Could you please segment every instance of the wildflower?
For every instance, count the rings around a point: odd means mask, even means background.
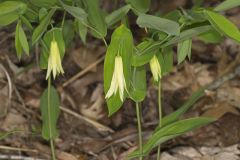
[[[150,67],[154,80],[154,81],[158,82],[160,80],[161,76],[161,67],[158,60],[156,56],[154,55],[150,61]]]
[[[126,89],[126,84],[124,75],[123,70],[123,64],[122,57],[120,56],[116,56],[115,59],[115,63],[114,70],[111,82],[110,87],[105,97],[106,99],[111,97],[112,95],[116,95],[117,91],[119,91],[119,95],[122,102],[123,102],[124,96],[124,89]]]
[[[54,40],[51,41],[50,52],[48,60],[48,66],[46,78],[47,80],[51,73],[52,72],[53,74],[53,78],[55,79],[57,74],[61,73],[63,74],[64,72],[62,67],[60,53],[57,42]]]

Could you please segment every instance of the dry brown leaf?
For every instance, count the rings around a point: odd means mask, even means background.
[[[18,129],[27,130],[28,126],[26,119],[20,114],[19,113],[15,113],[9,112],[11,113],[8,113],[3,123],[1,128],[5,130],[9,130]]]
[[[220,102],[216,104],[213,105],[215,106],[213,106],[204,113],[201,115],[204,117],[211,117],[217,119],[218,119],[227,113],[232,113],[238,115],[239,115],[239,111],[233,107],[229,104],[225,102]]]
[[[58,160],[78,160],[75,156],[66,152],[59,151],[58,153],[57,151],[57,156]]]

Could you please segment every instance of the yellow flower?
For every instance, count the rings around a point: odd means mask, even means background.
[[[115,59],[115,63],[114,70],[111,82],[110,87],[105,97],[107,99],[111,97],[112,95],[116,95],[117,91],[119,91],[120,98],[123,103],[124,95],[124,89],[126,89],[126,84],[124,75],[123,70],[123,66],[122,57],[120,56],[116,56]]]
[[[48,66],[46,78],[47,80],[51,73],[52,72],[53,74],[53,78],[55,79],[57,74],[61,73],[63,74],[64,72],[62,67],[60,53],[57,42],[54,40],[51,41],[50,52],[48,60]]]
[[[158,60],[156,56],[154,55],[150,61],[150,67],[154,80],[154,81],[158,82],[160,80],[161,76],[161,67]]]

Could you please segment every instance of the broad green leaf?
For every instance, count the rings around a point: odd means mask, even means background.
[[[63,36],[66,48],[69,48],[72,42],[75,35],[74,31],[73,27],[74,29],[74,24],[72,20],[65,20],[65,22],[63,26]]]
[[[24,51],[28,56],[29,54],[29,47],[26,35],[21,25],[20,24],[18,32],[19,36],[19,38],[18,36],[21,45]]]
[[[42,48],[40,56],[40,68],[42,69],[46,69],[48,64],[48,60],[50,49],[50,45],[54,35],[56,41],[58,45],[61,56],[61,58],[63,58],[65,53],[65,43],[63,37],[62,28],[53,28],[53,29],[49,31],[44,35],[43,40],[40,41]]]
[[[213,29],[212,29],[208,31],[199,35],[197,38],[202,41],[206,43],[218,43],[222,42],[224,38],[219,33]]]
[[[160,45],[155,45],[156,42],[151,40],[146,40],[144,41],[137,46],[134,53],[133,52],[132,65],[135,66],[141,66],[149,62],[153,56],[153,55],[157,53],[160,47]]]
[[[149,10],[151,4],[151,0],[126,0],[127,2],[127,3],[131,4],[131,6],[139,12],[142,13],[147,13],[145,12],[149,11]]]
[[[163,76],[167,74],[172,71],[173,65],[173,52],[172,47],[167,47],[163,49],[162,50],[161,52],[157,54],[157,57],[161,66],[161,71],[163,72],[161,72]]]
[[[84,44],[86,43],[87,29],[87,27],[83,24],[81,22],[81,20],[80,22],[77,18],[75,22],[76,22],[78,32],[80,37]]]
[[[177,58],[178,64],[179,64],[183,62],[187,56],[187,55],[191,54],[192,40],[190,39],[186,40],[183,41],[178,43],[177,54]]]
[[[163,47],[163,48],[168,46],[179,42],[182,41],[189,39],[205,32],[209,31],[212,27],[208,25],[206,26],[204,26],[192,28],[184,31],[180,33],[180,35],[173,38],[161,46]]]
[[[183,24],[187,26],[188,25],[192,25],[198,23],[204,23],[206,21],[206,17],[202,14],[198,12],[197,12],[194,10],[188,10],[182,9],[180,10],[184,13],[183,14],[180,19],[179,21],[182,25]]]
[[[180,31],[180,27],[179,24],[174,21],[169,20],[164,18],[162,18],[155,16],[144,14],[140,14],[138,18],[137,19],[137,23],[139,26],[144,28],[144,27],[148,28],[153,29],[167,33],[169,35],[179,35]]]
[[[31,24],[27,18],[23,16],[20,16],[21,21],[31,30],[33,30],[33,28]]]
[[[147,89],[146,75],[146,71],[145,66],[140,66],[142,67],[132,67],[132,75],[130,87],[130,93],[129,91],[130,97],[131,99],[136,102],[140,102],[144,100],[146,95]]]
[[[38,22],[38,18],[39,20],[38,16],[38,12],[36,11],[31,8],[30,8],[29,4],[27,10],[24,15],[30,22]]]
[[[78,7],[70,6],[65,4],[61,1],[59,1],[65,10],[74,17],[83,22],[86,22],[87,15],[86,13],[82,8]]]
[[[107,32],[107,25],[103,16],[103,14],[100,8],[99,0],[85,0],[87,1],[83,1],[85,8],[86,12],[88,13],[88,17],[87,18],[90,26],[91,26],[90,30],[93,36],[97,38],[102,38],[106,36]]]
[[[153,134],[143,147],[143,154],[141,155],[140,151],[136,151],[132,153],[130,153],[128,157],[130,158],[134,158],[140,156],[145,156],[155,147],[162,143],[181,135],[193,130],[204,126],[215,121],[216,120],[212,118],[200,117],[196,117],[198,118],[193,118],[182,120],[176,122],[166,126],[158,130],[154,133]]]
[[[223,34],[228,37],[238,42],[240,42],[240,34],[239,30],[233,23],[223,16],[215,12],[207,10],[204,10],[204,12],[207,17],[209,21],[216,30],[221,34]]]
[[[0,26],[4,26],[9,24],[13,22],[18,19],[20,15],[24,14],[27,8],[27,5],[25,3],[18,1],[6,1],[1,3],[0,4]]]
[[[32,37],[32,44],[34,45],[42,36],[47,29],[48,26],[50,22],[52,17],[56,10],[55,8],[54,8],[50,10],[48,14],[44,17],[38,26],[34,29]]]
[[[50,89],[46,89],[41,97],[40,102],[40,106],[42,121],[42,137],[46,140],[55,139],[58,135],[57,124],[58,116],[59,118],[60,108],[59,110],[60,102],[59,97],[56,89],[52,86],[51,85]]]
[[[29,0],[30,2],[31,3],[36,6],[42,8],[49,8],[53,6],[57,3],[57,0]]]
[[[164,117],[163,116],[162,122],[162,126],[165,126],[177,121],[182,115],[192,107],[194,103],[198,101],[204,94],[204,88],[202,88],[198,90],[192,94],[192,95],[179,109],[172,113]],[[156,129],[156,130],[160,129],[159,125]]]
[[[177,10],[174,10],[170,12],[165,15],[164,14],[164,18],[175,21],[176,22],[178,22],[182,15],[181,11]]]
[[[105,17],[105,21],[106,21],[108,27],[111,26],[112,26],[125,17],[126,13],[127,14],[131,7],[130,5],[126,5],[122,7],[112,12],[112,13]]]
[[[111,82],[113,74],[115,62],[115,58],[118,54],[122,57],[123,63],[123,69],[126,85],[127,90],[129,90],[130,83],[131,77],[131,61],[133,50],[133,39],[131,31],[126,27],[126,26],[122,25],[116,29],[113,33],[111,38],[111,42],[107,50],[104,63],[104,88],[105,94],[107,93],[110,87]],[[108,110],[109,112],[109,116],[119,110],[123,103],[120,99],[118,91],[117,94],[107,99]],[[124,97],[126,97],[128,93],[124,92]]]
[[[23,50],[19,39],[19,28],[21,24],[20,22],[20,20],[16,26],[15,35],[15,46],[17,55],[20,60],[22,55]]]
[[[238,0],[226,0],[224,1],[214,8],[215,11],[222,11],[230,9],[235,7],[240,6],[240,1]]]

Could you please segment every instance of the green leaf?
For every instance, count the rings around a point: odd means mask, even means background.
[[[189,39],[203,33],[209,31],[212,27],[208,25],[206,26],[202,26],[189,29],[184,31],[180,33],[180,35],[173,38],[161,46],[163,47],[163,48],[179,42],[182,41]]]
[[[182,120],[176,122],[166,126],[156,131],[150,138],[143,147],[143,156],[145,156],[155,147],[162,143],[181,135],[185,133],[204,126],[215,121],[213,118],[197,117],[199,118],[193,118]],[[139,150],[129,154],[128,158],[136,158],[134,157],[142,156]]]
[[[240,42],[240,34],[239,30],[233,23],[223,16],[217,13],[212,11],[204,10],[204,12],[207,17],[209,21],[216,30],[221,34],[223,34],[228,37],[238,42]]]
[[[19,25],[19,31],[18,29],[19,38],[18,36],[21,45],[24,51],[28,56],[29,54],[29,47],[26,35],[21,25]]]
[[[38,17],[38,12],[33,9],[29,6],[28,7],[26,13],[23,15],[31,22],[38,22],[39,18]]]
[[[82,8],[78,7],[70,6],[65,4],[61,1],[59,1],[65,10],[74,17],[81,21],[86,22],[87,15],[86,13]]]
[[[191,25],[198,23],[204,23],[206,21],[206,17],[200,12],[198,12],[195,10],[186,10],[182,9],[180,10],[184,13],[183,14],[180,19],[179,21],[180,23],[186,25],[184,26]]]
[[[139,12],[143,13],[147,13],[145,12],[149,11],[149,9],[151,4],[151,0],[126,0],[127,2],[127,3],[131,4],[131,6]]]
[[[218,43],[222,42],[224,38],[219,33],[213,29],[212,29],[208,31],[199,35],[197,38],[202,41],[206,43]]]
[[[224,1],[214,8],[215,11],[222,11],[230,9],[235,7],[240,6],[240,1],[238,0],[226,0]]]
[[[15,46],[17,55],[20,60],[22,55],[23,50],[19,39],[19,29],[21,22],[20,24],[20,20],[16,26],[15,35]]]
[[[57,3],[57,0],[29,0],[32,4],[38,7],[43,8],[49,8],[53,6]]]
[[[178,42],[177,56],[178,64],[182,63],[185,59],[187,56],[187,55],[191,54],[191,52],[192,40],[190,39],[186,40],[185,40],[179,43]]]
[[[172,71],[173,65],[173,52],[172,47],[167,47],[163,49],[162,50],[157,56],[158,59],[161,67],[161,71],[162,75],[165,75]]]
[[[105,94],[107,93],[110,87],[114,69],[115,58],[118,54],[122,57],[123,63],[123,69],[126,85],[127,90],[129,90],[130,83],[131,77],[131,61],[133,50],[133,39],[131,31],[126,27],[122,25],[116,29],[113,33],[111,38],[111,42],[107,50],[104,63],[104,88]],[[109,116],[119,110],[123,103],[120,99],[118,91],[117,94],[107,99],[108,110],[109,112]],[[124,96],[126,99],[127,94],[125,91]]]
[[[33,30],[33,28],[31,24],[27,18],[23,16],[20,16],[21,21],[31,30]]]
[[[6,1],[1,3],[0,4],[0,26],[4,26],[9,24],[13,22],[18,19],[20,15],[24,14],[27,8],[27,5],[25,3],[18,1]]]
[[[34,45],[42,36],[47,29],[48,26],[50,22],[52,17],[56,10],[54,7],[53,9],[51,9],[49,13],[44,17],[38,26],[34,29],[32,37],[32,44]]]
[[[162,126],[165,126],[177,121],[182,115],[192,107],[194,103],[196,103],[202,96],[203,98],[204,93],[204,89],[206,88],[202,88],[193,93],[191,97],[177,110],[174,112],[166,116],[162,119]],[[156,130],[160,129],[159,125],[156,129]]]
[[[76,23],[79,35],[84,44],[86,43],[87,29],[87,27],[83,24],[82,23],[82,22],[77,19],[76,19],[75,23],[76,21]]]
[[[65,43],[63,38],[62,29],[63,28],[53,28],[53,29],[49,31],[45,34],[43,39],[40,44],[41,44],[42,48],[40,56],[40,68],[42,69],[46,69],[48,65],[48,60],[50,49],[51,42],[53,39],[53,34],[58,45],[61,56],[61,58],[63,58],[65,53]]]
[[[135,101],[136,102],[140,102],[144,100],[146,95],[147,89],[146,75],[146,71],[145,66],[140,66],[142,67],[132,67],[132,75],[130,87],[130,92],[129,92],[131,99]]]
[[[103,16],[103,14],[101,10],[100,9],[99,4],[99,0],[86,0],[88,1],[83,1],[85,8],[88,14],[88,21],[91,27],[90,30],[93,36],[97,38],[102,38],[106,36],[107,32],[107,25]]]
[[[150,40],[146,40],[144,41],[137,46],[132,58],[132,65],[135,66],[141,66],[149,62],[153,56],[154,55],[157,53],[160,47],[160,45],[154,45],[157,43],[154,41]]]
[[[51,85],[50,89],[46,89],[41,97],[40,104],[41,115],[43,124],[42,125],[42,135],[45,140],[48,140],[57,138],[58,134],[58,131],[56,127],[58,118],[59,117],[60,109],[59,110],[60,102],[59,97],[56,89],[52,86]]]
[[[74,24],[72,20],[65,20],[65,22],[63,26],[63,35],[66,48],[69,48],[72,42],[75,35],[74,31],[73,27],[74,29]]]
[[[170,12],[165,15],[164,14],[164,18],[175,21],[176,22],[180,21],[179,20],[182,16],[182,14],[180,10],[174,10]]]
[[[179,35],[180,31],[180,27],[179,24],[174,21],[169,20],[164,18],[162,18],[155,16],[144,14],[140,14],[138,18],[137,19],[137,23],[139,26],[144,28],[144,27],[148,28],[153,29],[167,33],[169,35]]]
[[[118,9],[113,11],[112,13],[105,17],[105,21],[106,21],[108,27],[112,26],[118,22],[118,21],[122,20],[129,11],[131,8],[131,6],[130,5],[126,5]]]

